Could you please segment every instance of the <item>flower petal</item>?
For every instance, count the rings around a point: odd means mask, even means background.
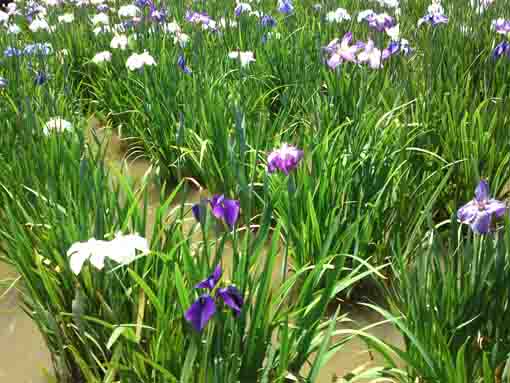
[[[239,201],[235,200],[225,199],[223,204],[224,206],[224,219],[230,228],[233,228],[239,217],[240,205]]]
[[[465,205],[460,208],[457,213],[457,218],[463,223],[467,223],[471,222],[475,219],[478,214],[479,209],[476,200],[472,200]]]
[[[482,234],[486,234],[490,232],[491,219],[492,215],[487,212],[480,212],[470,226],[475,233]]]
[[[495,199],[491,199],[486,203],[485,208],[486,210],[489,214],[494,215],[498,218],[499,218],[503,217],[506,211],[506,204],[503,202]]]
[[[193,327],[196,331],[201,332],[211,318],[216,312],[216,307],[213,298],[208,295],[203,295],[197,299],[186,312],[184,316],[187,321],[190,322]]]
[[[226,305],[232,309],[236,315],[240,314],[244,301],[239,290],[235,286],[231,285],[226,288],[218,289],[218,296],[220,296]]]
[[[478,202],[487,201],[489,198],[489,186],[487,181],[485,180],[480,180],[479,184],[478,185],[475,190],[475,197]]]

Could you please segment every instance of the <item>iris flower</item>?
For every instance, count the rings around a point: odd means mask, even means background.
[[[497,59],[504,55],[507,55],[510,59],[510,43],[506,41],[503,41],[495,47],[492,53],[492,58]]]
[[[192,70],[186,65],[186,60],[184,56],[182,55],[181,54],[178,58],[177,63],[180,69],[186,74],[192,74]]]
[[[233,51],[228,54],[229,59],[239,59],[242,68],[248,65],[252,62],[256,62],[254,55],[254,53],[250,51]]]
[[[194,302],[186,312],[184,316],[187,321],[191,324],[196,331],[201,332],[211,318],[212,318],[216,311],[216,307],[215,298],[219,298],[233,311],[235,315],[239,315],[244,304],[244,301],[241,294],[237,288],[233,285],[218,289],[214,297],[211,296],[221,278],[222,272],[221,267],[219,264],[210,276],[197,284],[194,288],[199,289],[205,289],[209,290],[209,294],[203,294]]]
[[[263,15],[260,19],[260,24],[264,27],[269,27],[271,28],[276,26],[277,24],[277,22],[272,16],[268,15]]]
[[[298,149],[295,147],[284,143],[280,148],[275,150],[269,154],[267,162],[268,162],[268,172],[273,173],[277,170],[281,171],[287,175],[298,166],[304,155],[303,151]]]
[[[280,13],[288,15],[289,14],[293,13],[294,9],[294,7],[292,1],[293,0],[278,0],[278,9]]]
[[[135,53],[130,56],[127,60],[126,62],[126,66],[129,70],[133,71],[136,70],[140,70],[145,66],[152,66],[156,65],[156,63],[153,57],[146,51],[142,52],[144,53],[139,54]]]
[[[475,198],[459,209],[457,213],[457,217],[461,223],[468,224],[475,233],[484,234],[490,232],[492,224],[493,217],[499,218],[503,217],[506,211],[506,205],[504,202],[491,198],[490,197],[489,185],[486,180],[481,180],[475,190]]]
[[[510,20],[506,20],[502,18],[498,18],[497,20],[493,20],[492,24],[492,28],[499,34],[503,34],[505,35],[510,33]]]
[[[213,215],[218,219],[224,221],[232,230],[235,225],[239,217],[240,208],[240,204],[238,200],[227,199],[222,195],[214,195],[212,198],[207,200],[211,208]],[[204,209],[205,207],[203,202],[192,205],[192,212],[194,216],[197,221],[202,222],[204,217],[205,212]]]
[[[356,63],[356,54],[359,50],[363,48],[364,44],[358,41],[355,45],[350,45],[352,38],[352,33],[348,31],[343,37],[340,42],[339,39],[335,39],[328,44],[323,50],[330,55],[327,61],[327,65],[332,69],[336,69],[339,65],[346,61]]]
[[[433,26],[440,24],[448,24],[448,17],[444,15],[444,10],[439,0],[434,0],[428,8],[427,14],[423,17],[419,19],[417,25],[418,27],[424,24],[429,24]]]
[[[252,12],[252,8],[250,4],[240,2],[242,3],[238,3],[234,10],[234,13],[236,17],[238,17],[242,15],[240,14],[246,13],[250,13]]]
[[[106,62],[110,62],[112,57],[112,56],[111,52],[107,51],[103,51],[98,53],[92,58],[92,62],[96,64],[100,64]]]
[[[358,17],[358,22],[362,21],[366,21],[370,27],[375,29],[380,32],[381,32],[396,25],[395,19],[386,13],[382,13],[378,14],[371,10],[361,11]]]
[[[338,8],[334,11],[331,11],[326,14],[326,21],[331,23],[336,22],[336,23],[340,23],[343,21],[347,21],[351,20],[351,17],[347,11],[343,8]]]
[[[365,45],[363,51],[358,54],[357,58],[359,63],[367,63],[373,69],[378,69],[383,67],[382,62],[384,58],[383,56],[383,52],[375,46],[373,40],[369,39]]]

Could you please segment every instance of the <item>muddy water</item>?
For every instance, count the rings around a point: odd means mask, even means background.
[[[17,305],[18,301],[15,288],[3,296],[4,288],[0,288],[0,360],[0,382],[25,383],[47,383],[45,371],[50,370],[50,356],[36,327]],[[354,339],[345,345],[323,368],[319,377],[319,383],[330,383],[363,365],[375,366],[381,358],[369,352],[365,344],[360,339]],[[121,141],[114,136],[109,138],[109,149],[108,158],[110,165],[137,180],[141,179],[150,169],[149,162],[143,159],[129,160],[124,159]],[[359,329],[380,321],[382,319],[370,310],[352,305],[349,309],[349,318],[353,323],[343,324],[338,328],[347,329]],[[398,346],[402,345],[401,337],[391,324],[383,324],[367,331],[372,335]],[[159,190],[154,187],[149,193],[149,201],[148,222],[152,221],[159,202]],[[0,280],[11,279],[17,277],[11,269],[0,263]],[[201,194],[197,191],[186,194],[186,200],[188,204],[199,202]],[[187,218],[192,226],[192,215],[188,212]],[[228,271],[228,253],[225,262]],[[275,275],[274,280],[280,279]],[[151,231],[149,226],[147,234]]]

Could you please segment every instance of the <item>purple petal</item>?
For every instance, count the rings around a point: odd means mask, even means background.
[[[192,205],[192,213],[195,219],[199,222],[201,222],[203,215],[203,209],[200,203],[199,203]]]
[[[348,45],[352,40],[352,32],[347,32],[343,37],[341,41],[341,44],[344,45]]]
[[[486,234],[490,231],[491,219],[491,215],[487,212],[479,212],[479,213],[474,221],[470,225],[472,229],[475,233],[482,234]]]
[[[239,315],[242,307],[244,303],[242,296],[238,290],[235,286],[231,285],[226,288],[219,289],[218,294],[222,299],[226,305],[232,309],[236,315]]]
[[[339,54],[333,54],[327,61],[327,65],[332,69],[334,70],[335,69],[341,64],[342,60]],[[272,172],[276,169],[274,169],[274,165],[272,165],[273,171],[270,170],[270,172]]]
[[[486,180],[481,180],[475,190],[475,199],[479,202],[483,202],[488,200],[489,198],[489,186]]]
[[[476,200],[473,200],[468,203],[460,208],[457,213],[457,218],[463,223],[469,223],[473,221],[476,217],[478,214],[479,209]]]
[[[215,269],[213,273],[207,278],[203,280],[196,285],[195,284],[195,288],[206,288],[212,290],[213,290],[216,285],[220,279],[222,274],[221,266],[218,264]]]
[[[196,331],[201,332],[211,318],[216,312],[216,307],[213,298],[206,294],[207,295],[203,295],[196,300],[186,312],[184,316],[187,321],[190,322],[193,327]]]
[[[212,210],[212,212],[215,217],[219,219],[223,219],[224,217],[224,209],[223,207],[224,195],[214,195],[212,199],[209,200]]]
[[[224,206],[224,218],[225,222],[229,225],[229,227],[233,228],[238,219],[239,215],[240,205],[239,201],[235,200],[233,200],[225,199],[223,204]]]
[[[504,202],[496,200],[497,199],[491,199],[485,204],[485,209],[490,215],[494,215],[498,218],[499,218],[503,217],[506,211],[506,205]]]

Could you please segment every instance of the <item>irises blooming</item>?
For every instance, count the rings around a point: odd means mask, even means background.
[[[192,12],[188,10],[187,10],[185,15],[185,19],[189,22],[193,24],[200,25],[202,25],[202,28],[206,30],[211,30],[215,31],[217,29],[216,24],[216,23],[213,19],[209,17],[207,13]]]
[[[430,6],[428,7],[428,11],[426,15],[418,20],[418,27],[424,24],[429,24],[433,26],[440,24],[444,24],[448,23],[448,17],[444,15],[444,10],[439,0],[434,0]]]
[[[127,60],[126,62],[126,66],[129,70],[133,71],[136,70],[140,70],[145,66],[152,66],[156,65],[156,63],[153,57],[146,51],[142,52],[144,53],[139,54],[135,53],[130,56]]]
[[[382,13],[378,14],[371,10],[366,10],[358,13],[358,22],[366,21],[370,27],[375,29],[380,32],[381,32],[396,25],[395,19],[386,13]]]
[[[186,74],[192,74],[192,70],[186,65],[186,60],[183,54],[178,57],[177,63],[180,69]]]
[[[286,15],[293,13],[294,9],[294,7],[292,1],[293,0],[278,0],[278,11],[283,14],[288,14]]]
[[[341,23],[342,21],[346,21],[351,20],[351,17],[347,11],[343,8],[338,8],[334,11],[331,11],[326,14],[326,21],[331,23],[335,22],[337,23]]]
[[[136,252],[139,251],[142,255],[146,255],[149,251],[149,245],[147,240],[137,234],[122,235],[119,231],[113,240],[109,241],[99,240],[92,238],[85,242],[75,242],[69,249],[66,255],[70,257],[70,267],[74,274],[79,275],[85,261],[89,260],[92,265],[100,270],[104,267],[105,258],[109,258],[122,265],[126,265],[134,261],[137,257]]]
[[[98,53],[92,58],[92,62],[96,64],[100,64],[106,62],[110,62],[112,57],[112,56],[111,52],[107,51],[103,51]]]
[[[481,180],[475,190],[475,198],[459,209],[457,213],[457,217],[461,223],[468,224],[475,233],[481,234],[485,234],[491,231],[493,218],[499,218],[503,217],[506,211],[506,206],[504,202],[491,198],[488,183],[486,180]]]
[[[346,61],[356,63],[356,55],[358,51],[364,47],[364,43],[360,42],[355,43],[354,45],[350,45],[352,40],[352,33],[348,31],[343,37],[341,41],[338,38],[331,41],[327,46],[322,50],[330,56],[327,60],[327,64],[331,69],[335,69],[341,64]]]
[[[293,170],[296,169],[299,163],[302,159],[304,155],[304,152],[291,145],[284,143],[280,148],[275,150],[268,155],[267,163],[267,169],[269,173],[273,173],[278,170],[282,172],[287,175]]]
[[[212,198],[207,200],[211,208],[211,212],[216,218],[221,220],[227,224],[230,229],[233,229],[239,217],[240,209],[240,204],[238,200],[234,200],[225,198],[224,195],[214,195]],[[192,212],[194,216],[197,221],[202,222],[204,217],[205,211],[205,207],[203,202],[193,205]]]
[[[233,51],[228,54],[229,59],[237,59],[240,61],[241,67],[244,67],[248,65],[252,62],[256,62],[254,55],[254,53],[250,51]]]
[[[492,28],[497,32],[495,33],[506,35],[510,33],[510,20],[506,20],[502,18],[498,18],[497,20],[493,20],[492,23]]]
[[[216,288],[221,278],[222,272],[220,265],[218,265],[210,276],[197,284],[194,288],[210,290],[209,292],[202,295],[195,301],[185,313],[184,317],[193,327],[196,331],[201,332],[216,312],[216,302],[221,301],[233,311],[236,316],[240,314],[244,303],[243,297],[237,288],[233,284],[223,288]]]
[[[43,128],[43,132],[45,135],[49,135],[53,133],[58,133],[72,130],[72,123],[59,117],[55,117],[47,121]]]

